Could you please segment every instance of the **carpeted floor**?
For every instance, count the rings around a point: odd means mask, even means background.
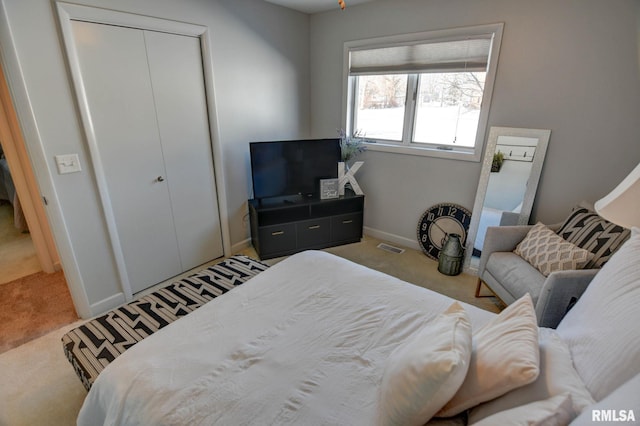
[[[78,319],[63,273],[63,271],[50,274],[40,272],[0,285],[0,353],[4,352],[57,329]]]
[[[28,232],[23,232],[14,226],[14,215],[13,208],[8,202],[0,201],[0,283],[6,283],[27,275],[41,271],[40,263],[37,257],[36,250],[30,235]]]

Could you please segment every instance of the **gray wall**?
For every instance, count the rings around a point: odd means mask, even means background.
[[[81,315],[88,316],[105,309],[122,290],[118,277],[82,127],[79,117],[59,31],[54,2],[47,0],[2,0],[0,39],[2,58],[41,191],[49,201],[47,211],[75,303]],[[231,246],[244,243],[248,235],[246,201],[250,194],[248,142],[252,140],[303,137],[309,134],[309,95],[308,16],[258,0],[137,0],[82,0],[77,3],[209,26],[211,33],[214,81],[219,138],[222,147],[227,198],[226,202]],[[53,156],[66,153],[79,153],[83,171],[75,174],[57,175]]]
[[[382,0],[377,2],[311,16],[311,96],[312,136],[317,137],[331,136],[342,126],[342,68],[343,42],[380,36],[500,22],[505,24],[487,132],[490,126],[521,127],[551,129],[549,147],[531,220],[552,223],[561,220],[577,202],[584,200],[593,202],[610,191],[640,160],[640,84],[638,34],[638,0],[541,0],[533,2],[506,0]],[[425,208],[440,202],[455,202],[472,209],[480,171],[480,163],[368,151],[361,158],[366,162],[357,177],[366,195],[365,224],[369,232],[397,242],[416,245],[416,225]]]

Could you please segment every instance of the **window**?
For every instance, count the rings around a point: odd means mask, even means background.
[[[358,132],[375,142],[370,149],[455,158],[479,161],[481,154],[502,30],[502,24],[491,25],[350,42],[345,43],[347,132]]]

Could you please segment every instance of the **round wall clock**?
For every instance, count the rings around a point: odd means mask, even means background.
[[[471,214],[467,209],[459,205],[451,203],[442,203],[433,206],[426,210],[418,223],[418,240],[425,254],[434,260],[438,260],[438,256],[448,234],[458,234],[463,247],[465,246],[467,233],[470,224]]]

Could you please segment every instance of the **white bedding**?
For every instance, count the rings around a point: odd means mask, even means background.
[[[375,425],[377,392],[386,359],[393,349],[450,305],[452,299],[323,252],[309,251],[292,256],[226,294],[164,328],[136,345],[117,358],[101,373],[87,396],[78,418],[78,425],[134,425],[138,424],[169,425],[267,425],[271,424],[320,425]],[[464,304],[476,329],[495,314]]]

